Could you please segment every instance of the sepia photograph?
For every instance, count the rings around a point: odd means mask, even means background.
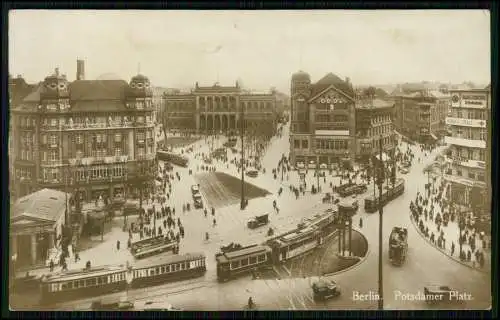
[[[10,10],[8,17],[8,140],[9,198],[8,295],[10,311],[181,311],[418,310],[492,310],[491,253],[491,76],[490,11],[482,10]]]

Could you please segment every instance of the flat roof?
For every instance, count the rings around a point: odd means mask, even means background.
[[[229,259],[232,259],[240,256],[257,253],[261,252],[265,252],[270,250],[268,246],[256,245],[258,246],[253,246],[241,249],[242,250],[233,251],[224,253],[224,256]]]

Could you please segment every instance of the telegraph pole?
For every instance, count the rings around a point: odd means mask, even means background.
[[[379,164],[378,168],[377,173],[379,196],[378,200],[379,212],[379,241],[378,246],[379,246],[378,269],[378,289],[379,293],[378,308],[379,310],[383,310],[384,305],[383,300],[383,274],[382,251],[382,239],[383,217],[383,212],[382,193],[384,178],[383,176],[385,168],[382,159],[382,150],[383,148],[382,143],[383,139],[380,136],[379,145]]]
[[[241,114],[240,119],[240,124],[241,146],[241,198],[240,209],[243,210],[245,209],[245,203],[244,184],[244,177],[245,173],[244,168],[245,167],[244,160],[244,152],[245,154],[244,147],[244,111],[243,106],[244,105],[240,104],[240,110]]]

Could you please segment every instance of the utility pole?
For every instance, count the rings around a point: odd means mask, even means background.
[[[378,289],[379,293],[378,308],[379,310],[383,310],[384,305],[383,300],[383,274],[382,251],[382,239],[383,217],[383,212],[382,193],[384,178],[383,176],[385,168],[382,158],[382,151],[383,147],[382,143],[383,139],[380,136],[379,145],[379,164],[378,168],[377,173],[379,196],[378,200],[379,210],[379,244],[378,271]]]
[[[241,114],[240,119],[240,124],[241,146],[241,198],[240,209],[243,210],[245,209],[245,203],[244,184],[244,177],[245,173],[244,166],[245,168],[244,157],[244,152],[245,154],[244,145],[244,111],[243,106],[244,105],[240,104],[240,110]]]

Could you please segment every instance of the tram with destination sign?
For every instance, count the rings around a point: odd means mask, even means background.
[[[320,229],[315,226],[308,226],[301,229],[296,229],[277,238],[271,239],[267,243],[272,249],[272,259],[276,262],[283,262],[289,259],[296,257],[309,251],[317,247],[322,244],[322,238]]]
[[[135,262],[132,266],[128,267],[123,265],[117,266],[102,266],[86,268],[78,270],[63,271],[42,276],[40,284],[41,298],[41,304],[49,304],[92,296],[96,296],[124,290],[129,286],[134,287],[141,287],[158,284],[171,281],[178,281],[182,279],[200,277],[206,272],[205,255],[201,253],[191,253],[182,255],[164,255],[158,256],[151,260],[143,260]]]
[[[385,187],[381,197],[380,201],[383,206],[403,194],[405,189],[405,183],[404,179],[397,179],[394,186],[390,185]],[[378,210],[379,206],[379,199],[378,194],[376,196],[370,195],[364,199],[364,208],[367,213],[372,213]]]
[[[270,257],[271,251],[270,247],[262,245],[250,245],[252,246],[240,247],[229,251],[217,253],[215,257],[217,264],[217,277],[219,281],[226,281],[234,277],[234,276],[244,274],[256,269],[271,265]]]

